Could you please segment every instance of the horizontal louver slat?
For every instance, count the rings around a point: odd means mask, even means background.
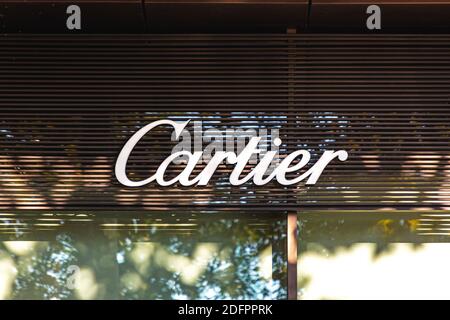
[[[64,36],[11,35],[0,38],[0,209],[48,209],[71,210],[102,207],[109,209],[191,207],[198,206],[264,208],[270,209],[323,206],[407,206],[448,207],[450,203],[450,148],[449,139],[450,37],[444,35],[428,36],[394,35],[385,36],[339,35],[232,35]],[[296,185],[288,188],[274,182],[259,188],[249,183],[239,187],[232,187],[226,179],[233,167],[222,165],[209,185],[189,188],[177,186],[162,188],[153,184],[139,189],[121,187],[113,176],[114,162],[125,141],[140,127],[162,118],[177,120],[202,120],[204,128],[278,128],[283,142],[283,154],[298,149],[309,149],[315,161],[325,149],[346,149],[351,156],[345,163],[331,163],[315,186]],[[152,173],[172,149],[169,128],[160,128],[144,139],[133,153],[129,168],[133,178],[143,178]]]

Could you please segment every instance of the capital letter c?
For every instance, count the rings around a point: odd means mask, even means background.
[[[117,180],[123,185],[130,187],[139,187],[147,184],[156,179],[154,175],[146,179],[139,181],[132,181],[127,177],[126,170],[128,159],[132,151],[141,138],[151,130],[156,127],[160,125],[169,125],[173,127],[175,131],[175,136],[177,140],[181,133],[186,126],[190,120],[183,122],[179,123],[171,120],[158,120],[147,125],[137,131],[127,142],[122,149],[117,159],[115,166],[115,175]]]

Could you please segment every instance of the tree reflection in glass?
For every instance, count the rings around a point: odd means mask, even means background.
[[[52,215],[53,223],[41,224],[42,217],[34,217],[20,220],[4,219],[1,233],[0,252],[0,298],[5,299],[282,299],[286,298],[285,218],[282,214],[244,213],[219,214],[214,212],[193,213],[189,212],[172,213],[165,212],[154,214],[146,214],[137,219],[135,214],[123,217],[117,214],[113,217]]]

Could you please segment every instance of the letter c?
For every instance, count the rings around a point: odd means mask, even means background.
[[[170,120],[158,120],[147,125],[137,131],[126,143],[122,149],[117,159],[115,167],[115,175],[117,180],[123,185],[130,187],[139,187],[147,184],[155,180],[155,175],[143,180],[139,181],[132,181],[128,179],[126,172],[126,168],[129,156],[136,145],[144,135],[154,128],[160,125],[169,125],[173,127],[175,131],[175,138],[178,139],[184,129],[190,120],[183,122],[177,122]]]

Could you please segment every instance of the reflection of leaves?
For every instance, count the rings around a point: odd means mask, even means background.
[[[377,226],[379,226],[384,234],[389,235],[393,234],[394,230],[393,226],[394,222],[392,219],[382,219],[377,222]]]
[[[297,282],[298,292],[299,298],[303,293],[303,288],[307,288],[311,282],[311,277],[302,275],[304,276],[299,277]]]
[[[300,219],[298,224],[300,232],[299,247],[299,255],[311,250],[307,243],[318,243],[332,254],[342,247],[348,248],[359,242],[368,242],[376,244],[376,249],[374,252],[374,258],[389,248],[389,244],[395,242],[409,242],[412,244],[420,244],[422,239],[418,238],[414,232],[417,225],[417,220],[405,219],[398,219],[374,218],[374,213],[362,213],[356,216],[348,217],[334,217],[325,212],[322,214],[318,213],[312,216]]]
[[[14,292],[12,298],[19,299],[62,299],[71,297],[71,291],[66,287],[66,283],[68,274],[67,269],[75,260],[76,250],[70,237],[59,237],[57,241],[50,243],[47,242],[39,243],[31,254],[26,256],[16,256],[12,253],[18,274],[16,278]]]
[[[11,252],[7,252],[13,259],[18,270],[11,298],[30,299],[59,299],[78,298],[77,292],[67,288],[67,278],[72,274],[67,270],[70,265],[75,264],[94,273],[94,285],[98,288],[95,298],[152,299],[174,299],[178,298],[199,299],[257,299],[270,298],[274,299],[286,297],[285,234],[285,223],[283,218],[278,219],[259,217],[257,219],[212,217],[208,214],[201,217],[197,215],[194,225],[186,234],[182,227],[174,230],[172,226],[183,225],[191,216],[182,217],[168,227],[154,227],[155,218],[150,215],[140,219],[123,220],[123,226],[144,225],[149,227],[135,227],[113,228],[103,232],[100,226],[104,223],[116,223],[116,219],[94,218],[81,227],[79,223],[61,218],[61,228],[51,238],[44,236],[47,240],[38,244],[32,252],[25,256],[16,256]],[[272,280],[264,278],[261,274],[261,264],[260,255],[267,247],[272,248]],[[181,258],[181,268],[168,267],[168,258],[175,259]],[[211,255],[198,254],[202,244],[208,244],[212,248]],[[196,272],[193,282],[186,281],[186,273],[190,271]],[[135,251],[138,244],[144,244],[142,252]],[[33,240],[33,236],[29,234],[25,238]],[[2,246],[0,251],[7,251],[6,247]]]
[[[258,255],[262,248],[272,241],[270,232],[257,230],[237,219],[222,219],[201,224],[198,228],[194,239],[189,239],[176,235],[163,239],[160,243],[167,252],[186,257],[192,256],[199,241],[220,237],[221,241],[217,241],[218,248],[213,257],[209,260],[206,268],[194,285],[185,284],[181,281],[180,274],[171,272],[162,267],[152,268],[151,273],[145,280],[153,290],[145,289],[139,291],[121,290],[124,298],[136,298],[167,299],[180,297],[194,299],[198,298],[219,299],[228,299],[237,298],[242,299],[272,297],[270,298],[284,297],[286,291],[279,285],[276,290],[271,290],[270,284],[259,276],[260,263],[258,259]],[[121,242],[124,246],[125,253],[133,250],[133,242],[138,240],[136,235],[130,235],[134,240],[127,242]],[[136,269],[129,260],[121,265],[122,272]],[[158,265],[158,261],[152,261],[151,266]],[[278,260],[273,260],[276,265]]]
[[[407,221],[409,227],[411,231],[415,231],[419,225],[419,220],[417,219],[411,219]]]

